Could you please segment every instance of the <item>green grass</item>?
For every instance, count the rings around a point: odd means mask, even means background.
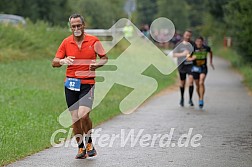
[[[34,24],[29,23],[26,28],[17,28],[0,25],[0,69],[1,73],[0,88],[0,166],[4,165],[44,149],[50,147],[50,138],[53,132],[58,129],[62,129],[62,126],[58,123],[57,119],[61,112],[66,109],[63,81],[65,73],[65,68],[53,69],[51,66],[51,61],[62,39],[68,35],[66,31],[56,27],[53,32],[47,30],[47,24],[41,22]],[[118,106],[120,102],[133,89],[119,85],[114,85],[106,97],[98,107],[91,112],[91,117],[95,126],[121,113]],[[156,93],[173,84],[177,78],[175,72],[168,76],[163,75],[151,65],[143,74],[153,77],[158,81],[159,85]],[[109,58],[115,58],[119,52],[125,48],[122,46],[118,46],[113,51],[109,53]],[[61,134],[57,136],[55,141],[62,137],[66,137],[68,134]]]
[[[221,47],[215,48],[214,53],[214,54],[222,57],[230,61],[233,67],[239,71],[243,76],[245,85],[248,86],[249,89],[252,90],[252,64],[250,62],[246,62],[242,57],[242,56],[237,53],[236,51],[231,48],[226,48]]]

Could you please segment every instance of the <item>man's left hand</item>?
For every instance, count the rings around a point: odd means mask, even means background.
[[[213,64],[214,63],[210,63],[210,67],[211,66],[214,71],[215,69],[215,68]]]
[[[95,71],[99,66],[95,63],[93,64],[91,64],[89,70],[91,71]]]

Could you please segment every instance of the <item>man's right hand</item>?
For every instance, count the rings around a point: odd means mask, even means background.
[[[187,56],[187,61],[194,61],[196,58],[196,56],[187,55],[189,56]]]
[[[67,57],[63,59],[62,58],[59,62],[60,65],[72,65],[74,60],[72,59],[75,57],[70,56],[68,57]]]
[[[185,50],[182,52],[184,56],[188,56],[186,55],[190,54],[188,50]]]

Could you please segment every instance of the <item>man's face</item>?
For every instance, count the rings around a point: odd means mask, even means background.
[[[71,18],[70,23],[71,29],[74,36],[78,37],[82,35],[83,35],[84,31],[84,26],[81,20],[81,18],[77,17],[79,18]]]
[[[203,40],[199,39],[196,39],[195,43],[197,47],[197,48],[201,48],[203,44]]]
[[[192,35],[191,32],[186,31],[183,36],[184,41],[185,41],[189,42],[191,38]]]

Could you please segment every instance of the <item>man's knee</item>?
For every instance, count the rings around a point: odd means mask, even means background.
[[[197,80],[199,79],[195,80],[195,84],[198,88],[199,84],[199,80]]]
[[[71,112],[72,122],[75,123],[79,120],[78,111],[79,110],[74,110],[72,111]]]
[[[85,115],[79,119],[83,122],[86,122],[90,120],[90,119],[88,114]]]
[[[183,87],[185,86],[185,80],[180,80],[180,86]]]
[[[78,113],[79,119],[83,120],[84,121],[88,120],[89,118],[89,113],[91,110],[91,109],[85,106],[80,106],[79,109]]]
[[[200,86],[204,86],[204,80],[200,80],[199,83]]]
[[[194,78],[193,80],[193,75],[189,75],[188,80],[189,85],[192,86],[193,84]]]

